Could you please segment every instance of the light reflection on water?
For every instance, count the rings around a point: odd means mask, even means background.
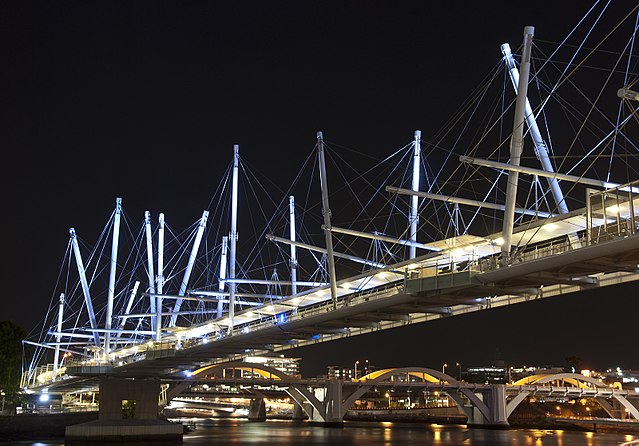
[[[210,445],[232,445],[237,446],[262,445],[290,446],[303,444],[308,445],[385,445],[456,446],[460,445],[481,446],[598,446],[619,445],[624,442],[639,439],[639,435],[534,429],[499,430],[485,429],[471,429],[458,425],[442,425],[419,423],[404,423],[346,422],[343,428],[327,428],[302,422],[281,421],[271,420],[263,423],[235,420],[200,420],[194,431],[184,436],[184,444],[189,446]],[[28,441],[4,443],[0,440],[0,445],[49,446],[64,446],[63,440],[51,441]]]
[[[500,430],[484,429],[469,429],[464,426],[411,423],[402,423],[346,422],[343,428],[325,428],[320,426],[286,421],[269,421],[265,423],[253,423],[242,420],[213,420],[198,426],[197,430],[184,436],[184,444],[193,446],[217,444],[250,445],[263,444],[267,445],[288,446],[303,444],[314,445],[412,445],[428,446],[432,445],[451,446],[455,445],[490,446],[500,445],[519,446],[598,446],[619,445],[625,441],[639,437],[625,434],[533,429]]]

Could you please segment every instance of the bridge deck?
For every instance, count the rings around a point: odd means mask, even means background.
[[[639,234],[629,237],[576,249],[552,256],[530,260],[509,267],[486,271],[467,271],[429,276],[397,280],[364,292],[352,292],[341,295],[335,310],[330,301],[299,308],[297,312],[288,314],[284,322],[278,323],[277,319],[246,326],[230,335],[204,342],[198,336],[192,346],[186,338],[181,349],[176,349],[174,343],[155,345],[149,350],[145,359],[124,363],[111,369],[112,374],[135,376],[166,375],[179,370],[191,369],[205,363],[238,358],[252,351],[291,348],[302,344],[321,341],[323,337],[341,337],[379,329],[381,324],[388,321],[403,324],[420,321],[419,315],[428,314],[437,317],[485,308],[505,300],[511,303],[558,293],[576,291],[585,287],[602,286],[639,278],[637,274],[629,271],[639,263]]]

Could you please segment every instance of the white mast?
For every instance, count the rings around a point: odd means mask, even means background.
[[[164,279],[163,273],[164,265],[164,248],[165,226],[165,218],[163,213],[159,213],[158,247],[158,265],[157,288],[158,294],[156,304],[156,341],[161,341],[162,316],[162,299]]]
[[[455,237],[460,235],[459,224],[459,218],[460,214],[459,203],[454,203],[453,210],[453,215],[454,233]]]
[[[73,248],[81,284],[89,317],[91,328],[96,329],[97,325],[91,298],[85,270],[82,259],[74,227],[70,228],[69,231]],[[94,331],[93,334],[95,344],[98,348],[100,345],[99,336],[98,332]]]
[[[236,279],[236,246],[238,237],[237,230],[238,186],[239,162],[239,145],[234,145],[233,171],[232,186],[231,227],[229,237],[230,245],[229,279]],[[234,322],[234,313],[236,284],[232,281],[229,285],[229,320],[228,333],[232,333]]]
[[[155,280],[154,266],[153,255],[152,236],[150,212],[145,210],[145,220],[146,242],[147,251],[148,271],[149,289],[150,311],[152,313],[156,313]],[[151,321],[152,330],[155,330],[156,318],[152,316]]]
[[[128,318],[128,314],[130,313],[140,283],[139,281],[136,281],[132,290],[129,297],[126,308],[125,307],[124,317],[122,317],[119,325],[119,329],[122,330],[124,327]]]
[[[337,306],[337,294],[336,277],[334,259],[331,226],[331,211],[329,205],[328,191],[325,162],[324,149],[323,132],[317,131],[319,167],[320,173],[320,179],[322,194],[322,211],[324,219],[324,223],[323,228],[325,233],[327,252],[327,262],[331,292],[331,296],[334,310]]]
[[[222,238],[221,257],[220,261],[219,282],[218,289],[220,292],[224,292],[227,267],[228,241],[228,236],[223,236]],[[221,318],[223,314],[223,310],[224,302],[220,297],[217,304],[217,318]]]
[[[192,248],[188,262],[178,294],[181,298],[185,294],[192,271],[193,266],[195,262],[206,224],[209,212],[208,211],[204,211],[200,220],[195,239]],[[170,326],[174,327],[176,323],[178,315],[183,299],[176,299],[170,321]]]
[[[524,41],[522,57],[520,67],[521,71],[515,108],[514,126],[510,146],[510,164],[518,166],[523,148],[523,132],[525,116],[525,109],[529,77],[532,40],[534,33],[534,27],[527,26],[524,31]],[[518,181],[518,172],[511,171],[508,175],[507,192],[505,206],[502,235],[503,240],[502,251],[502,263],[506,266],[510,261],[511,240],[513,231],[514,218]]]
[[[56,339],[56,343],[54,357],[53,369],[52,380],[55,380],[58,372],[59,362],[59,358],[61,338],[63,320],[64,306],[64,302],[65,296],[62,292],[59,299],[59,308],[57,326],[57,332]]]
[[[158,268],[157,287],[158,295],[155,304],[155,340],[159,342],[162,338],[162,289],[164,286],[164,214],[160,213],[158,220],[159,224],[158,233]]]
[[[296,240],[295,213],[294,195],[289,197],[290,231],[290,238],[291,242],[290,249],[290,256],[291,278],[292,285],[291,286],[291,291],[292,295],[297,294],[297,269],[296,246],[294,243]]]
[[[421,134],[421,130],[415,130],[414,135],[413,173],[412,178],[412,190],[416,192],[419,191],[420,175],[420,159],[421,149],[420,144]],[[417,233],[419,220],[418,201],[418,195],[411,195],[411,205],[409,211],[409,239],[413,242],[417,242]],[[411,259],[416,257],[416,249],[415,245],[410,245],[409,252],[409,256]]]
[[[104,352],[105,357],[108,357],[110,350],[110,338],[112,323],[113,310],[115,290],[115,283],[117,263],[121,211],[122,199],[118,197],[116,200],[116,205],[113,228],[112,245],[110,271],[108,288],[107,307],[105,325],[105,329]]]
[[[528,98],[525,98],[525,119],[531,134],[537,157],[541,163],[542,167],[545,171],[553,173],[554,169],[550,159],[547,146],[542,137],[534,115]],[[518,92],[520,75],[515,63],[509,44],[506,43],[501,46],[501,50],[505,58],[512,84],[516,92]],[[569,210],[566,203],[560,186],[556,178],[547,178],[553,197],[558,208],[559,213],[563,214],[569,212]]]

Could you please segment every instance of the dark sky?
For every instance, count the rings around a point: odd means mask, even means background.
[[[285,184],[313,148],[316,130],[324,130],[327,139],[381,158],[410,141],[415,128],[427,135],[440,129],[470,91],[500,59],[499,45],[506,41],[518,48],[524,25],[535,25],[538,38],[559,42],[584,13],[590,3],[546,1],[523,3],[504,1],[458,2],[399,1],[233,2],[51,2],[9,1],[0,4],[2,66],[0,70],[1,134],[3,153],[3,301],[0,319],[9,319],[31,330],[46,311],[72,225],[88,238],[101,230],[119,195],[129,213],[141,216],[145,209],[170,215],[174,226],[183,228],[195,221],[207,204],[230,161],[232,144],[240,144],[243,159]],[[562,364],[564,357],[577,354],[594,367],[621,366],[639,368],[636,343],[637,285],[633,285],[444,320],[355,340],[324,345],[304,353],[313,373],[321,373],[329,355],[345,365],[365,356],[383,365],[431,365],[462,360],[464,364],[489,362],[498,348],[506,361]]]

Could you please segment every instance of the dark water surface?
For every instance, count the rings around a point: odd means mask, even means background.
[[[590,446],[619,445],[625,442],[639,439],[639,434],[631,435],[616,433],[601,433],[574,431],[523,429],[501,430],[479,429],[469,429],[464,426],[414,423],[346,422],[343,428],[328,428],[296,422],[270,420],[263,423],[250,422],[245,420],[208,420],[199,422],[194,431],[184,435],[184,444],[193,446],[200,445],[275,445],[279,446],[300,445],[420,445],[424,446],[441,445],[493,446],[498,445],[521,446]],[[25,441],[0,444],[5,444],[32,446],[60,446],[64,444],[63,440],[52,441]]]
[[[541,430],[509,430],[469,429],[464,426],[411,423],[347,422],[343,428],[328,428],[301,423],[297,424],[287,421],[269,421],[265,423],[253,423],[245,421],[224,420],[205,425],[198,425],[195,431],[184,436],[184,445],[230,444],[235,445],[254,445],[258,444],[283,446],[296,445],[459,445],[486,446],[499,445],[522,446],[526,445],[539,446],[563,446],[584,445],[589,446],[616,445],[635,439],[639,439],[639,434],[635,436],[615,433],[600,433],[573,431]]]

